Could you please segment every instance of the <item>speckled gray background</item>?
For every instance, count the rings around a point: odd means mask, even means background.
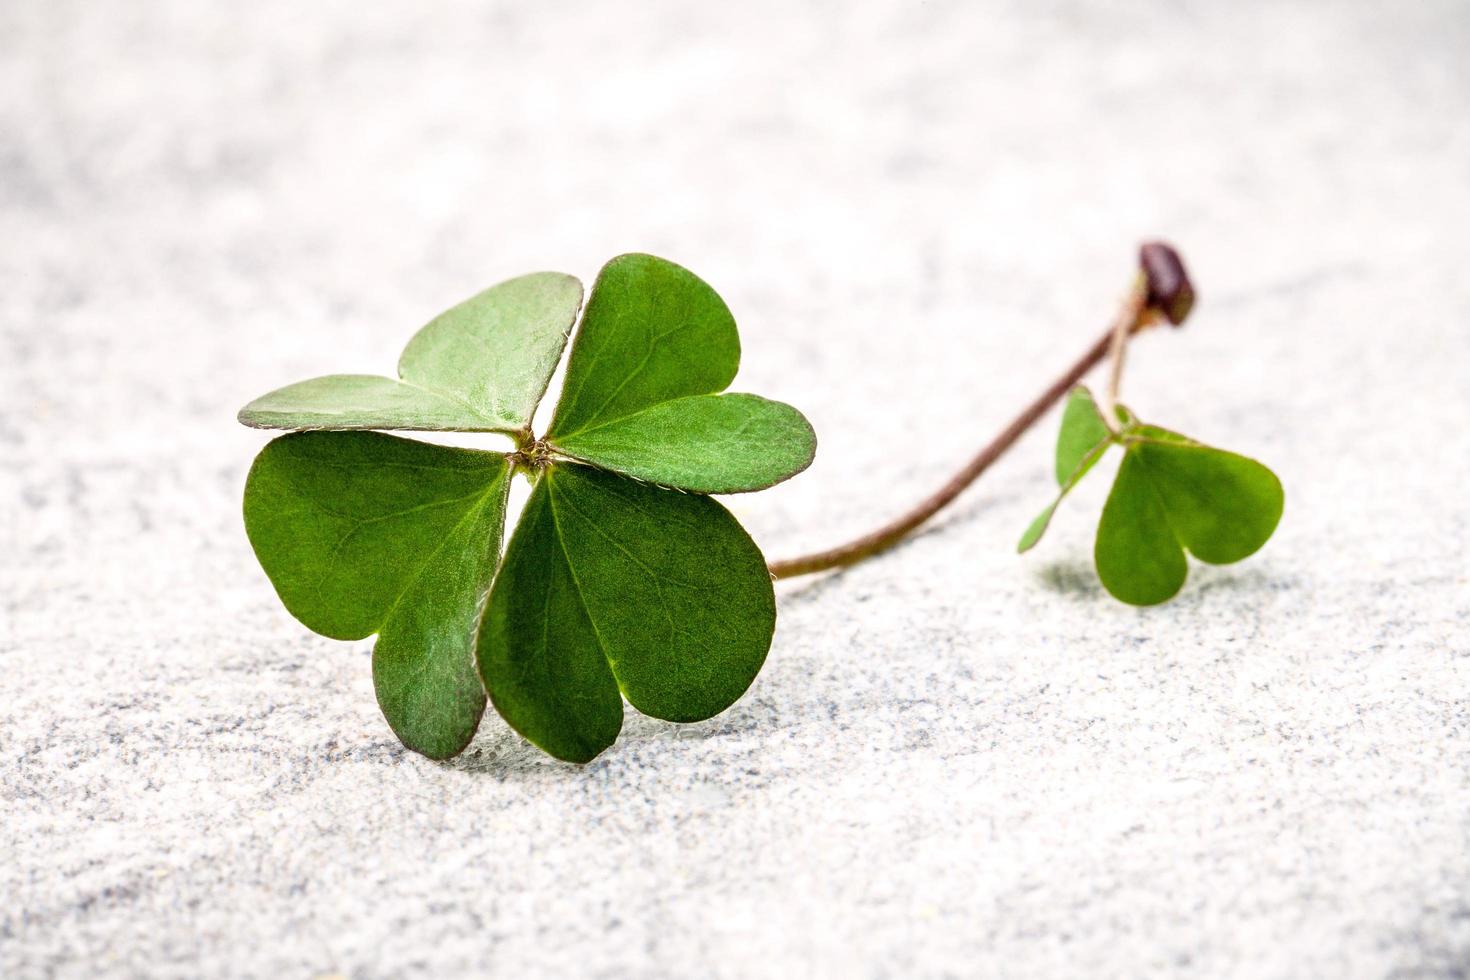
[[[0,976],[48,976],[1179,976],[1298,977],[1465,976],[1470,960],[1470,19],[1464,3],[1006,3],[470,4],[0,0]],[[1156,233],[1176,239],[1194,264],[1203,304],[1185,331],[1145,337],[1130,362],[1128,399],[1144,415],[1271,463],[1289,487],[1285,524],[1263,554],[1237,567],[1196,570],[1178,602],[1145,612],[1110,602],[1089,572],[1090,534],[1107,480],[1085,486],[1038,552],[1019,560],[1012,543],[1048,494],[1051,419],[922,538],[845,576],[780,586],[781,621],[768,667],[744,701],[712,722],[683,728],[632,718],[619,745],[580,770],[542,758],[492,716],[464,758],[438,765],[401,751],[378,716],[369,681],[369,645],[316,638],[286,615],[250,556],[237,509],[245,469],[263,437],[233,424],[234,409],[267,388],[323,371],[388,371],[408,334],[437,310],[500,278],[544,267],[591,275],[614,252],[648,249],[690,265],[724,293],[741,322],[747,356],[737,387],[798,403],[822,434],[818,464],[794,483],[731,503],[773,557],[864,530],[931,486],[1101,329],[1128,276],[1135,242]]]

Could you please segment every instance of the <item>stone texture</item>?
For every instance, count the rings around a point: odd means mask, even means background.
[[[1462,3],[850,3],[417,5],[8,0],[0,20],[0,976],[1096,976],[1463,976],[1470,967],[1470,300],[1470,19]],[[1108,601],[1090,573],[1090,537],[1107,479],[1085,484],[1036,553],[1017,559],[1012,544],[1049,493],[1051,419],[932,528],[895,553],[839,576],[781,585],[779,629],[768,667],[744,701],[714,721],[684,728],[632,718],[619,745],[585,769],[548,761],[490,716],[468,754],[442,766],[402,752],[376,712],[365,643],[329,642],[289,619],[253,561],[238,517],[242,478],[262,435],[234,425],[233,411],[259,392],[316,372],[388,370],[412,329],[489,282],[542,267],[591,275],[608,255],[638,248],[683,261],[722,290],[741,322],[747,358],[737,387],[798,403],[822,436],[818,463],[796,482],[730,503],[772,556],[835,543],[925,493],[1098,332],[1126,283],[1138,239],[1173,238],[1192,262],[1201,303],[1185,330],[1144,337],[1131,357],[1127,399],[1145,416],[1273,464],[1289,488],[1285,524],[1262,555],[1233,568],[1197,568],[1176,603],[1144,612]]]

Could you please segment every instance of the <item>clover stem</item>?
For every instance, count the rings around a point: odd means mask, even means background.
[[[891,548],[959,496],[971,484],[1095,366],[1114,351],[1112,386],[1121,379],[1123,349],[1129,335],[1156,322],[1147,277],[1139,274],[1108,330],[945,484],[906,513],[883,526],[844,545],[800,557],[774,562],[768,566],[773,578],[787,578],[851,565]],[[1112,407],[1116,394],[1111,385],[1105,419],[1115,419]]]
[[[1099,407],[1105,424],[1115,435],[1121,431],[1116,409],[1119,396],[1128,340],[1131,335],[1146,324],[1140,320],[1148,311],[1149,284],[1146,274],[1140,271],[1134,282],[1119,314],[1115,319],[1110,339],[1109,354],[1110,367],[1108,384]]]

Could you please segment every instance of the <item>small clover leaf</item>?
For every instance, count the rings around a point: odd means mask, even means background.
[[[1125,406],[1116,406],[1122,429],[1115,433],[1102,426],[1102,417],[1087,390],[1078,386],[1069,398],[1057,447],[1057,469],[1061,490],[1056,500],[1030,524],[1018,548],[1025,552],[1040,539],[1058,503],[1112,444],[1122,445],[1124,456],[1099,522],[1094,551],[1095,562],[1102,585],[1116,598],[1139,606],[1163,602],[1178,593],[1187,576],[1186,550],[1206,563],[1228,564],[1250,556],[1267,542],[1278,524],[1285,504],[1281,483],[1269,469],[1255,460],[1205,445],[1175,432],[1139,422]],[[1067,478],[1060,476],[1068,463],[1072,467]]]
[[[1182,586],[1187,574],[1186,557],[1169,524],[1169,513],[1135,453],[1125,453],[1098,525],[1094,549],[1094,559],[1100,581],[1115,598],[1134,605],[1151,605],[1170,599]]]
[[[1072,388],[1065,407],[1056,449],[1055,469],[1060,491],[1054,499],[1029,525],[1018,544],[1017,551],[1023,553],[1034,547],[1044,534],[1058,505],[1102,457],[1109,446],[1113,444],[1113,434],[1106,424],[1090,392],[1083,385]]]
[[[517,452],[500,454],[430,445],[369,431],[296,432],[271,441],[255,460],[245,489],[245,524],[259,560],[288,610],[310,628],[337,639],[377,636],[372,665],[379,704],[405,746],[435,759],[453,756],[471,740],[488,696],[508,723],[558,758],[587,762],[613,742],[621,726],[623,697],[646,714],[678,722],[706,719],[738,700],[760,670],[772,638],[776,610],[770,575],[759,550],[729,512],[702,493],[756,490],[788,478],[808,466],[816,448],[811,426],[794,408],[748,394],[721,394],[738,368],[739,343],[733,319],[716,293],[688,270],[649,255],[626,255],[610,261],[599,274],[570,355],[566,383],[547,438],[538,441],[528,428],[580,307],[581,285],[570,276],[544,272],[500,284],[435,319],[411,340],[400,361],[400,378],[331,375],[283,388],[247,405],[240,421],[257,427],[330,430],[413,429],[509,432],[517,438]],[[502,560],[500,550],[509,475],[523,471],[535,484]]]
[[[1100,578],[1110,593],[1127,602],[1143,606],[1165,601],[1178,592],[1186,577],[1184,549],[1208,564],[1228,564],[1244,559],[1261,548],[1274,532],[1284,509],[1284,494],[1279,480],[1266,466],[1246,457],[1189,441],[1170,432],[1168,438],[1124,432],[1125,458],[1099,524],[1094,556]]]
[[[1056,450],[1055,467],[1057,484],[1062,487],[1075,484],[1097,460],[1093,455],[1099,444],[1108,442],[1112,435],[1090,391],[1085,386],[1077,385],[1070,391],[1063,413]]]

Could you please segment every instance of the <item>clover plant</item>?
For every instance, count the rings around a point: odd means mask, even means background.
[[[708,718],[732,704],[755,679],[771,642],[776,614],[772,583],[759,549],[727,510],[706,494],[758,491],[807,468],[816,449],[813,429],[795,408],[749,394],[721,394],[735,376],[741,352],[735,322],[715,290],[680,266],[648,255],[624,255],[601,269],[569,355],[563,390],[543,438],[529,428],[579,312],[583,289],[573,276],[543,272],[496,285],[434,319],[411,339],[399,362],[399,379],[341,374],[309,380],[264,395],[239,413],[245,425],[300,430],[268,443],[246,478],[245,528],[261,563],[289,612],[318,633],[343,640],[378,634],[372,661],[375,690],[384,715],[403,744],[434,759],[453,756],[471,741],[488,697],[512,728],[558,759],[588,761],[616,740],[625,699],[645,714],[682,723]],[[502,432],[516,440],[508,454],[447,447],[366,430]],[[518,472],[535,484],[502,556],[501,543],[509,481]]]
[[[804,416],[787,404],[725,390],[735,377],[741,349],[732,314],[712,288],[679,265],[645,254],[620,255],[602,268],[582,311],[582,286],[569,274],[539,273],[500,283],[440,315],[414,334],[398,362],[398,378],[336,374],[289,385],[249,403],[238,416],[250,427],[293,430],[262,449],[245,481],[244,514],[247,537],[287,609],[306,626],[328,637],[354,641],[376,634],[371,667],[379,706],[404,746],[435,759],[452,757],[470,743],[488,700],[514,729],[555,758],[587,762],[616,740],[626,701],[645,714],[676,722],[706,720],[743,695],[764,663],[776,623],[772,579],[846,566],[892,546],[954,499],[1068,391],[1054,467],[1060,492],[1021,538],[1022,552],[1037,544],[1060,501],[1114,445],[1124,454],[1099,525],[1095,555],[1100,581],[1118,599],[1143,606],[1173,597],[1186,578],[1186,550],[1205,562],[1235,562],[1259,549],[1279,522],[1284,498],[1279,480],[1261,464],[1140,421],[1115,399],[1128,338],[1164,318],[1177,326],[1190,313],[1195,294],[1176,252],[1158,242],[1141,250],[1139,277],[1109,332],[938,491],[886,526],[838,548],[770,564],[732,515],[709,495],[763,490],[802,471],[812,462],[817,438]],[[457,448],[389,435],[389,431],[487,432],[507,435],[515,448],[502,452]],[[576,324],[561,391],[544,436],[531,423]],[[503,549],[508,488],[517,473],[531,481],[530,494]],[[1102,407],[1077,381],[1111,352],[1112,380]]]

